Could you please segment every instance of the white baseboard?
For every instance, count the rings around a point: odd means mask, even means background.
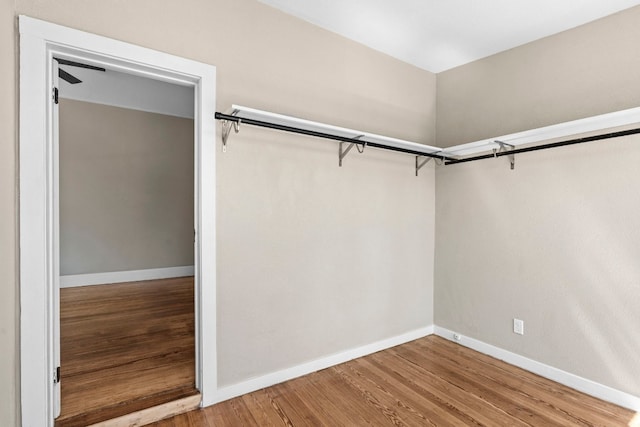
[[[190,276],[194,275],[194,266],[181,266],[177,267],[172,267],[151,269],[98,273],[60,276],[60,288],[95,285],[128,282],[146,280],[152,280],[179,277]]]
[[[289,368],[258,377],[236,384],[220,388],[217,392],[216,401],[209,403],[205,402],[204,405],[213,404],[286,381],[342,363],[389,348],[433,334],[434,330],[434,326],[428,326],[396,336],[319,359]]]
[[[454,340],[454,332],[442,327],[434,326],[435,334],[448,340],[501,360],[584,393],[635,411],[640,411],[640,398],[627,393],[593,381],[550,366],[466,336],[461,335],[459,340]]]

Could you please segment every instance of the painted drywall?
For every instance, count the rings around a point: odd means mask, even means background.
[[[511,172],[506,158],[445,167],[437,170],[435,309],[435,324],[631,394],[640,396],[640,368],[637,357],[640,352],[640,293],[638,289],[640,246],[640,227],[637,165],[640,160],[640,139],[636,136],[515,156],[516,168]],[[638,7],[592,24],[438,75],[438,145],[464,142],[585,116],[640,105],[640,92],[635,81],[640,73],[640,63],[633,40],[640,36]],[[512,317],[525,321],[525,336],[512,333]]]
[[[640,106],[640,90],[636,90],[640,67],[640,55],[636,55],[637,41],[640,37],[640,6],[638,6],[562,33],[438,74],[437,79],[437,145],[444,147],[634,107]]]
[[[217,166],[218,246],[218,343],[219,383],[224,386],[410,331],[432,324],[434,219],[435,187],[432,163],[415,178],[411,156],[366,149],[364,154],[350,153],[343,168],[337,168],[337,143],[244,127],[239,135],[232,134],[228,152],[219,154]],[[143,1],[127,3],[125,14],[119,1],[93,3],[77,0],[67,2],[18,0],[15,12],[216,65],[218,76],[218,109],[224,111],[234,103],[430,144],[435,141],[435,76],[301,21],[252,0],[224,1]],[[12,293],[19,288],[14,276],[8,276]],[[3,326],[15,332],[17,323],[9,320]],[[1,384],[14,397],[17,388]],[[8,306],[9,315],[15,316],[17,305]],[[6,184],[15,191],[14,178]],[[12,425],[16,419],[9,415],[7,425]],[[6,165],[15,173],[13,162]]]
[[[16,220],[17,208],[16,194],[17,190],[17,88],[17,57],[13,0],[1,0],[0,5],[0,76],[0,115],[2,122],[0,129],[0,339],[5,344],[0,352],[0,425],[7,426],[16,425],[18,420],[18,307],[17,297],[18,293],[17,272],[17,224]]]
[[[343,168],[337,169],[336,144],[243,127],[241,134],[232,136],[229,152],[218,157],[219,342],[222,383],[230,383],[432,322],[433,169],[425,169],[416,180],[406,156],[383,153],[350,154]],[[435,77],[251,1],[129,2],[125,14],[116,2],[18,0],[1,4],[2,31],[13,29],[13,13],[24,14],[217,65],[219,110],[237,103],[435,145]],[[636,8],[611,19],[574,30],[588,38],[557,35],[536,51],[541,58],[562,59],[561,64],[532,65],[496,56],[439,76],[439,144],[447,145],[637,105],[635,93],[628,90],[634,62],[627,48],[636,31],[627,24],[638,16]],[[438,249],[438,323],[514,351],[519,342],[510,335],[510,314],[503,309],[521,296],[505,300],[506,284],[490,288],[488,282],[513,255],[532,246],[539,255],[551,245],[535,246],[539,238],[529,236],[522,248],[493,253],[492,248],[473,240],[490,241],[499,249],[517,240],[493,235],[507,230],[535,234],[523,219],[544,217],[540,210],[496,228],[509,205],[521,212],[551,186],[551,199],[572,194],[571,186],[587,192],[583,182],[546,181],[530,170],[524,181],[535,175],[540,188],[516,191],[507,186],[508,201],[498,191],[503,182],[495,179],[522,175],[520,156],[515,173],[497,162],[443,168],[438,176]],[[15,224],[15,180],[16,32],[0,41],[6,60],[0,64],[0,87],[9,94],[0,100],[0,113],[3,117],[0,192],[3,219],[0,228],[2,294],[0,331],[10,344],[17,335]],[[567,350],[571,361],[556,361],[559,368],[591,356],[587,353],[576,354],[574,342],[593,340],[583,333],[567,341],[559,326],[564,319],[554,303],[589,315],[575,315],[573,328],[602,318],[592,314],[600,308],[628,311],[629,305],[614,303],[607,298],[633,300],[624,280],[631,274],[629,262],[617,287],[603,295],[604,305],[590,293],[581,304],[572,294],[576,277],[594,286],[595,281],[572,267],[558,266],[564,286],[555,291],[546,286],[533,296],[536,309],[516,307],[526,322],[524,341],[541,334],[537,311],[545,313],[544,334],[553,333],[559,350]],[[16,347],[9,345],[0,355],[0,425],[17,425]],[[544,233],[554,245],[583,242],[575,232],[559,242],[560,225],[550,225]],[[620,365],[609,356],[595,356],[608,362],[606,370],[621,369],[634,374],[624,363],[629,353],[624,344]],[[577,46],[578,53],[596,49],[594,56],[579,55],[589,66],[576,65],[562,56]],[[609,174],[613,167],[599,161],[590,172],[596,176]],[[471,203],[457,209],[455,197],[471,195]],[[532,93],[554,101],[538,107]],[[586,245],[556,254],[598,250]],[[585,227],[584,210],[570,209]],[[463,238],[470,231],[470,247],[482,250],[465,250]],[[559,161],[552,172],[563,175],[565,162]],[[602,254],[592,254],[569,262],[574,265]],[[611,249],[609,258],[634,250]],[[622,389],[634,390],[621,380],[612,382]],[[485,303],[496,315],[477,311]],[[452,284],[451,292],[443,285],[465,280],[464,287]],[[601,210],[611,220],[622,213]],[[475,203],[472,189],[486,196]],[[486,275],[480,286],[468,281]],[[605,267],[598,267],[598,277],[607,276]],[[562,302],[551,301],[559,295],[570,297]],[[604,180],[619,185],[620,177]],[[574,223],[566,217],[555,224]],[[599,188],[599,200],[607,198]],[[575,151],[566,156],[575,161]]]
[[[634,326],[640,324],[640,293],[638,287],[640,248],[640,227],[637,165],[640,160],[640,137],[629,137],[620,139],[521,155],[516,158],[516,169],[511,172],[506,159],[457,165],[437,170],[437,204],[435,314],[436,324],[524,356],[635,395],[640,395],[640,331]],[[525,336],[512,333],[512,318],[525,320]]]
[[[60,188],[60,275],[70,275],[140,270],[193,265],[193,231],[194,227],[193,168],[194,161],[193,120],[177,117],[61,98],[59,106]]]

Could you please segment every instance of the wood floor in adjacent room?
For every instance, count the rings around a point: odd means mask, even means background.
[[[194,285],[192,277],[61,289],[61,415],[56,421],[56,427],[85,426],[197,394],[195,386]]]
[[[633,412],[599,400],[435,336],[425,338],[386,350],[206,408],[190,412],[153,424],[154,427],[223,426],[350,426],[372,425],[380,426],[628,426],[634,416]]]

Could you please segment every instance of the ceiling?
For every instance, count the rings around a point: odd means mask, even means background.
[[[447,70],[508,49],[566,30],[631,7],[640,4],[639,0],[303,0],[258,0],[285,12],[411,64],[435,73]]]
[[[104,71],[98,71],[74,66],[60,65],[59,68],[79,79],[81,83],[71,84],[60,77],[59,82],[60,97],[70,99],[119,107],[187,118],[193,118],[194,112],[194,92],[193,87],[183,86],[108,69]]]

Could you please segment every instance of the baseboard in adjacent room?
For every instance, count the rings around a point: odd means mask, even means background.
[[[593,381],[562,370],[542,363],[463,335],[459,335],[452,331],[442,327],[434,326],[435,334],[441,337],[508,363],[592,396],[635,411],[640,411],[640,397],[634,396],[630,394]],[[454,334],[458,335],[459,339],[454,339]]]
[[[84,274],[60,276],[60,288],[95,285],[118,283],[148,280],[153,280],[189,276],[194,276],[194,266],[184,266],[137,270]]]
[[[220,388],[218,390],[215,402],[204,402],[204,406],[206,406],[277,384],[314,372],[383,350],[421,338],[434,334],[434,326],[429,326],[349,350],[331,355],[282,370],[244,381],[240,383]]]

